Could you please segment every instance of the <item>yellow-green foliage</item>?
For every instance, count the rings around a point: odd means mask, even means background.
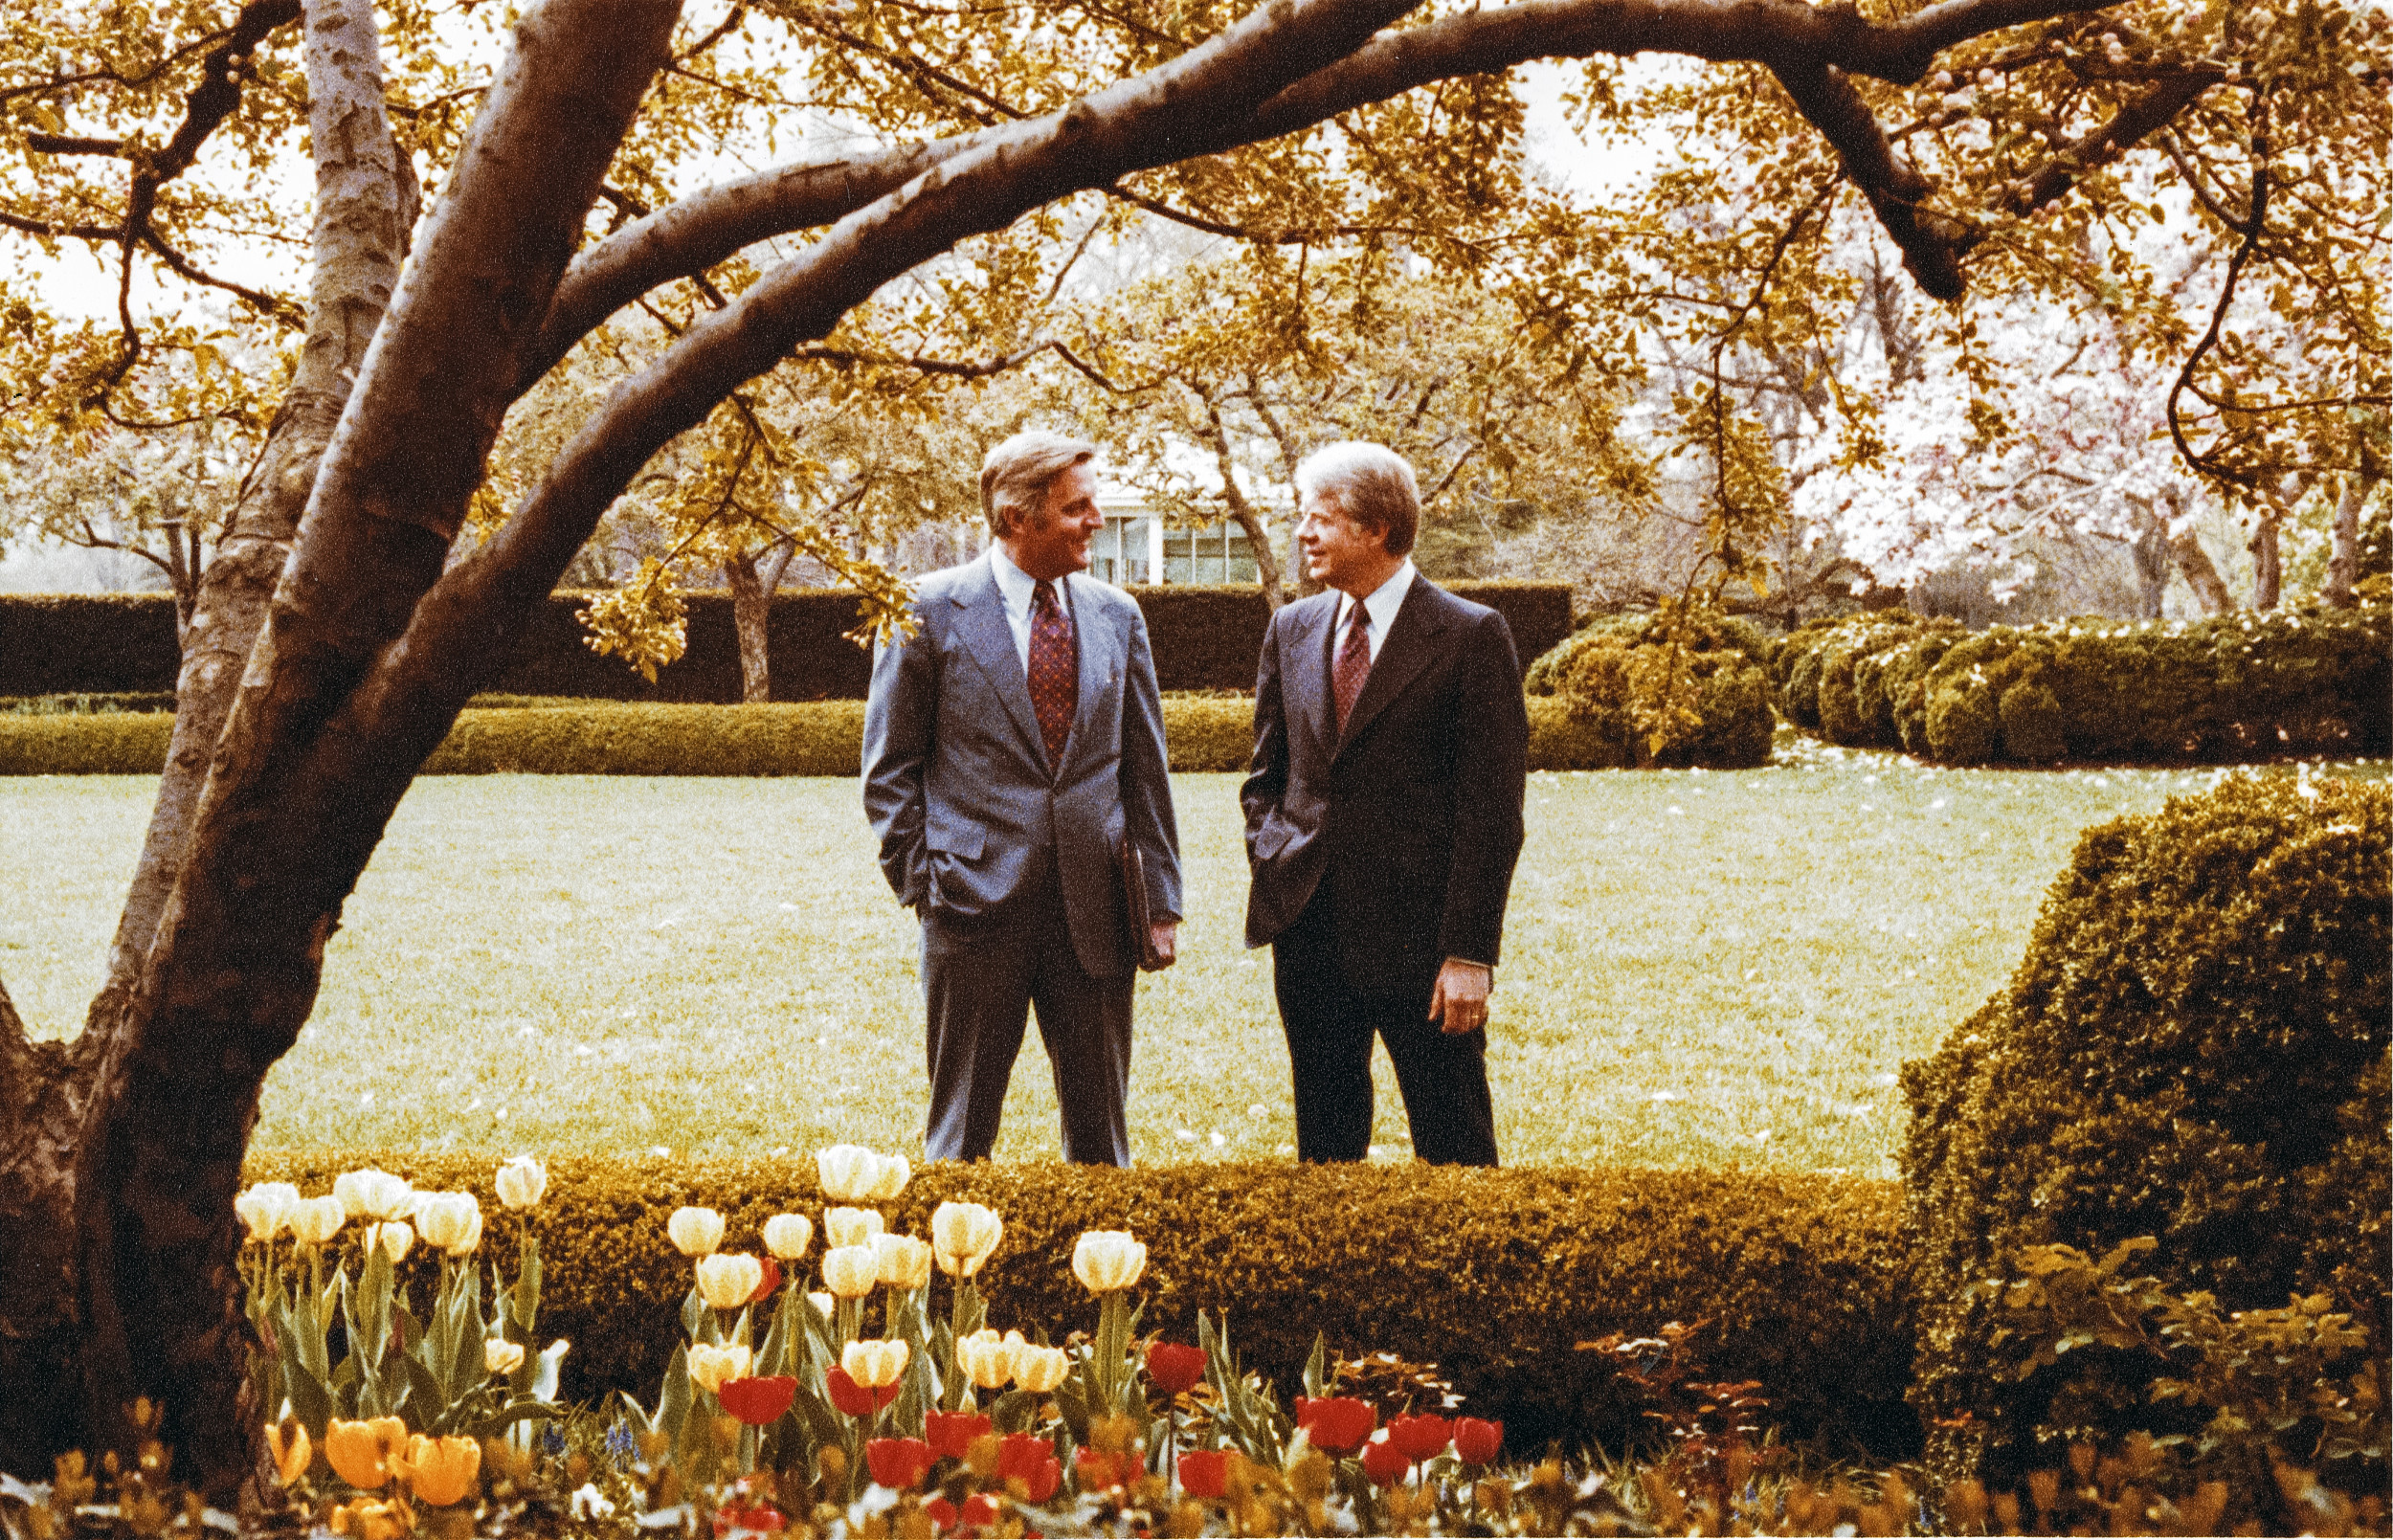
[[[2013,979],[1902,1080],[1913,1116],[1904,1152],[1906,1238],[1913,1248],[1922,1334],[1913,1402],[1932,1422],[1969,1413],[2016,1470],[2055,1386],[2046,1377],[2003,1385],[1995,1376],[1997,1321],[1966,1292],[2027,1247],[2065,1243],[2096,1254],[2137,1236],[2158,1239],[2146,1267],[2169,1288],[2211,1291],[2228,1310],[2282,1307],[2292,1293],[2327,1289],[2376,1330],[2379,1359],[2393,1291],[2388,1291],[2388,904],[2393,899],[2393,793],[2374,783],[2244,779],[2089,830],[2049,897]],[[1970,1453],[1955,1439],[1942,1455],[1957,1462]]]
[[[1897,610],[1803,627],[1777,644],[1769,671],[1778,704],[1790,720],[1847,746],[1895,748],[1949,764],[2049,763],[2060,759],[2245,761],[2285,753],[2382,754],[2392,741],[2386,705],[2393,614],[2376,605],[2359,610],[2238,613],[2191,623],[2126,623],[2095,618],[1966,633],[1948,620],[1923,620]]]
[[[731,706],[493,697],[507,703],[467,709],[423,769],[427,774],[528,773],[668,775],[856,775],[861,764],[864,703],[842,701]],[[173,721],[170,713],[0,715],[0,774],[156,774],[164,766]],[[1247,698],[1166,696],[1162,704],[1171,770],[1182,771],[1242,770],[1251,756],[1253,706]],[[1531,769],[1598,769],[1619,762],[1584,723],[1573,721],[1554,702],[1532,701]]]
[[[1129,1229],[1150,1246],[1141,1328],[1193,1342],[1196,1311],[1226,1312],[1240,1355],[1290,1395],[1317,1329],[1334,1350],[1390,1350],[1445,1366],[1478,1415],[1505,1417],[1518,1438],[1631,1431],[1635,1411],[1597,1354],[1573,1351],[1578,1341],[1703,1318],[1706,1360],[1721,1378],[1760,1378],[1795,1425],[1900,1397],[1912,1344],[1897,1259],[1894,1184],[1814,1175],[1545,1169],[1477,1171],[1412,1166],[1208,1165],[1139,1170],[979,1162],[927,1167],[884,1212],[892,1230],[926,1236],[931,1208],[950,1197],[988,1203],[1003,1216],[1006,1238],[979,1279],[995,1324],[1063,1333],[1094,1328],[1096,1306],[1070,1273],[1070,1251],[1084,1229]],[[700,1162],[559,1157],[537,1220],[545,1266],[541,1334],[570,1338],[566,1392],[586,1398],[616,1385],[651,1399],[677,1336],[677,1312],[692,1283],[691,1263],[669,1247],[664,1222],[675,1207],[695,1202],[725,1213],[727,1248],[760,1254],[763,1220],[785,1209],[819,1218],[824,1206],[810,1157]],[[495,1203],[492,1156],[376,1151],[256,1151],[246,1174],[324,1192],[337,1171],[370,1164],[410,1176],[421,1187],[472,1187],[490,1219],[484,1244],[512,1255],[519,1220]]]

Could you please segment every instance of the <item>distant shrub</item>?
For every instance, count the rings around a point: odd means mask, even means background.
[[[1907,1307],[1898,1284],[1894,1183],[1790,1173],[1204,1163],[1130,1169],[984,1162],[929,1164],[883,1211],[891,1231],[926,1236],[931,1209],[947,1198],[983,1202],[1002,1215],[1005,1239],[977,1280],[993,1324],[1063,1333],[1092,1327],[1097,1310],[1069,1264],[1083,1230],[1129,1229],[1149,1247],[1141,1328],[1191,1341],[1196,1311],[1225,1312],[1240,1356],[1292,1394],[1317,1330],[1341,1354],[1386,1350],[1442,1366],[1476,1416],[1503,1418],[1520,1446],[1635,1432],[1640,1401],[1598,1354],[1572,1351],[1573,1343],[1675,1320],[1711,1322],[1703,1347],[1714,1373],[1763,1381],[1791,1427],[1871,1427],[1898,1405],[1911,1350]],[[667,1160],[556,1156],[548,1197],[534,1215],[542,1247],[541,1335],[569,1337],[565,1394],[581,1400],[622,1387],[650,1401],[673,1348],[692,1264],[667,1242],[666,1218],[681,1204],[712,1206],[727,1218],[726,1249],[756,1252],[763,1220],[783,1209],[820,1217],[824,1204],[810,1159]],[[247,1180],[282,1179],[321,1193],[338,1171],[371,1164],[431,1187],[479,1187],[484,1194],[486,1255],[510,1256],[523,1217],[488,1200],[493,1156],[393,1150],[252,1150]],[[791,1269],[807,1287],[820,1252]]]
[[[2059,1373],[2001,1378],[2000,1321],[1970,1286],[2005,1271],[2023,1248],[2063,1244],[2099,1255],[2135,1237],[2158,1238],[2147,1267],[2169,1290],[2212,1292],[2227,1310],[2283,1307],[2290,1295],[2330,1290],[2375,1332],[2375,1357],[2382,1359],[2389,1289],[2388,1048],[2388,904],[2393,895],[2393,792],[2379,784],[2243,780],[2088,831],[2040,915],[2028,949],[2008,984],[1902,1078],[1912,1117],[1903,1155],[1906,1236],[1912,1246],[1922,1337],[1912,1400],[1957,1462],[1979,1436],[2013,1476],[2032,1455],[2032,1429],[2048,1418]]]
[[[2291,753],[2382,754],[2392,741],[2386,703],[2393,614],[2375,608],[2240,613],[2191,623],[2122,623],[2093,617],[1968,633],[1952,623],[1888,612],[1803,627],[1778,643],[1769,669],[1776,703],[1789,720],[1847,746],[1893,748],[1949,764],[2042,764],[2066,759],[2241,762]]]
[[[1594,621],[1537,659],[1529,671],[1524,689],[1563,703],[1578,733],[1572,768],[1711,767],[1751,768],[1767,762],[1775,724],[1758,658],[1767,656],[1773,643],[1752,621],[1697,609],[1679,623],[1667,616],[1626,614]],[[1665,703],[1666,676],[1675,676],[1670,699]]]
[[[172,712],[177,701],[172,691],[153,692],[71,693],[0,698],[0,715],[40,716],[62,715],[89,715],[133,712]]]

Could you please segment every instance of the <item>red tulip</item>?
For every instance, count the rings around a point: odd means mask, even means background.
[[[983,1415],[929,1411],[926,1418],[928,1441],[937,1457],[962,1460],[967,1458],[972,1444],[975,1440],[994,1431],[991,1418]]]
[[[1311,1399],[1297,1397],[1298,1422],[1314,1446],[1339,1458],[1353,1454],[1374,1432],[1376,1420],[1375,1409],[1367,1401],[1352,1397],[1330,1397]]]
[[[792,1376],[777,1375],[730,1380],[722,1384],[717,1393],[724,1411],[746,1424],[760,1426],[772,1423],[780,1417],[791,1406],[797,1381]]]
[[[826,1375],[827,1390],[835,1408],[843,1414],[854,1417],[867,1417],[889,1404],[897,1397],[899,1386],[895,1384],[876,1390],[858,1385],[842,1367],[833,1366]]]
[[[1457,1420],[1452,1431],[1457,1454],[1465,1463],[1483,1465],[1493,1462],[1501,1451],[1504,1423],[1465,1417]]]
[[[1024,1481],[1028,1501],[1041,1505],[1053,1495],[1061,1482],[1062,1468],[1048,1440],[1028,1434],[1008,1434],[1000,1441],[998,1473],[1001,1478]]]
[[[1099,1492],[1126,1484],[1135,1471],[1129,1462],[1096,1450],[1085,1448],[1078,1451],[1076,1463],[1079,1485],[1083,1492]]]
[[[944,1497],[934,1497],[923,1505],[923,1510],[932,1521],[937,1529],[943,1531],[955,1526],[960,1516],[954,1505]]]
[[[966,1501],[962,1515],[964,1522],[975,1529],[985,1529],[995,1527],[1002,1514],[995,1498],[985,1493],[975,1493]]]
[[[1207,1366],[1206,1355],[1200,1348],[1157,1341],[1149,1350],[1146,1361],[1147,1373],[1153,1384],[1168,1395],[1175,1396],[1187,1393],[1202,1381]]]
[[[1209,1499],[1220,1498],[1226,1487],[1228,1469],[1228,1452],[1224,1450],[1193,1450],[1182,1453],[1178,1460],[1179,1478],[1184,1491],[1191,1496]]]
[[[751,1304],[768,1298],[779,1286],[783,1280],[782,1271],[777,1261],[768,1256],[761,1259],[762,1273],[759,1284],[749,1298]]]
[[[1447,1419],[1431,1415],[1415,1417],[1399,1416],[1389,1423],[1390,1440],[1415,1463],[1431,1459],[1444,1450],[1452,1435],[1452,1425]]]
[[[894,1490],[908,1490],[919,1484],[930,1467],[933,1458],[929,1445],[919,1439],[883,1439],[866,1440],[865,1448],[867,1463],[875,1483]]]
[[[1414,1462],[1390,1439],[1367,1440],[1362,1446],[1361,1462],[1365,1473],[1375,1485],[1389,1485],[1402,1481]]]

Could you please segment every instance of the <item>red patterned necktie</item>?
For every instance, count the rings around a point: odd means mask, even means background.
[[[1333,683],[1338,729],[1342,735],[1365,684],[1372,663],[1368,638],[1369,615],[1364,605],[1358,601],[1353,606],[1353,618],[1333,666]]]
[[[1039,581],[1032,605],[1028,670],[1028,683],[1051,770],[1060,766],[1077,706],[1077,668],[1071,621],[1062,609],[1052,582]]]

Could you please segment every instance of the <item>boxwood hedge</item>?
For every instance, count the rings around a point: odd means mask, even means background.
[[[2393,955],[2393,793],[2382,783],[2234,778],[2216,791],[2088,830],[2046,903],[2011,981],[1902,1078],[1912,1115],[1904,1153],[1904,1232],[1915,1258],[1921,1336],[1913,1402],[1945,1441],[1939,1459],[1965,1465],[1982,1436],[2003,1480],[2036,1464],[2029,1439],[2062,1373],[2102,1350],[2089,1347],[2023,1383],[1997,1383],[1989,1306],[1964,1290],[1987,1275],[2006,1276],[2020,1246],[2067,1243],[2097,1256],[2132,1237],[2157,1237],[2159,1249],[2138,1265],[2175,1291],[2208,1290],[2225,1310],[2285,1306],[2289,1294],[2328,1289],[2376,1333],[2372,1356],[2385,1359],[2393,1180],[2385,1134],[2392,1100],[2387,956]]]
[[[1670,1320],[1710,1322],[1699,1342],[1720,1378],[1762,1380],[1787,1428],[1855,1435],[1889,1457],[1916,1446],[1916,1425],[1900,1401],[1912,1348],[1895,1231],[1896,1185],[1823,1175],[1545,1169],[1474,1171],[1416,1165],[1196,1164],[1133,1169],[985,1163],[929,1165],[883,1211],[892,1230],[926,1236],[931,1208],[950,1197],[989,1203],[1004,1217],[1006,1238],[978,1281],[995,1325],[1064,1332],[1094,1328],[1095,1306],[1069,1269],[1073,1242],[1085,1229],[1129,1229],[1150,1246],[1140,1328],[1193,1342],[1195,1312],[1226,1313],[1241,1358],[1292,1395],[1317,1330],[1336,1352],[1390,1351],[1443,1367],[1476,1415],[1505,1419],[1513,1447],[1534,1451],[1548,1439],[1620,1440],[1637,1431],[1638,1411],[1608,1365],[1575,1345],[1617,1330],[1645,1335]],[[571,1340],[564,1390],[577,1399],[622,1387],[653,1403],[693,1273],[666,1239],[666,1216],[682,1203],[714,1207],[727,1217],[726,1248],[761,1254],[761,1223],[783,1209],[819,1217],[824,1204],[809,1156],[736,1159],[558,1157],[547,1201],[532,1214],[545,1260],[541,1333]],[[489,1220],[484,1248],[510,1265],[522,1217],[499,1208],[490,1187],[497,1155],[359,1150],[253,1150],[246,1174],[324,1192],[339,1170],[373,1164],[430,1187],[476,1189]]]
[[[467,708],[424,769],[428,774],[530,773],[679,775],[855,775],[861,764],[863,703],[847,701],[730,706],[517,699],[503,706]],[[164,767],[172,725],[168,712],[0,715],[0,774],[156,773]],[[1252,749],[1252,703],[1238,696],[1170,696],[1163,701],[1168,755],[1174,770],[1237,770],[1246,768]],[[1532,768],[1597,769],[1614,762],[1608,747],[1555,701],[1531,701]]]
[[[2081,619],[1968,633],[1952,622],[1886,612],[1802,627],[1776,643],[1767,669],[1776,703],[1789,720],[1845,746],[1893,748],[1948,764],[2043,764],[2061,760],[2246,762],[2291,754],[2379,755],[2393,748],[2393,713],[2388,712],[2393,610],[2373,603],[2356,610],[2240,612],[2195,622],[2139,623]]]

